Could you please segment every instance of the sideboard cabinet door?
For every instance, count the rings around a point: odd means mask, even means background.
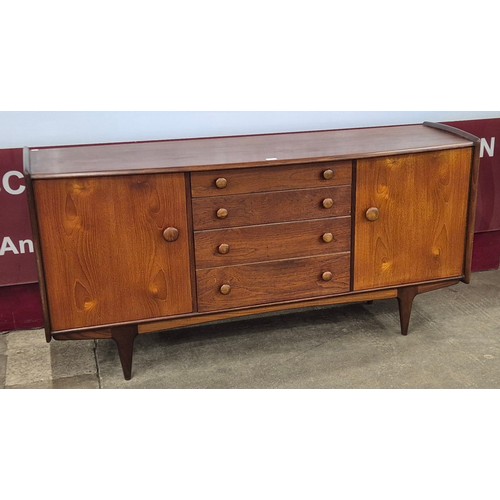
[[[157,174],[44,180],[34,180],[34,190],[39,222],[40,238],[51,325],[53,331],[86,327],[90,327],[155,318],[191,312],[193,303],[190,270],[189,239],[186,200],[186,187],[184,174]]]
[[[359,160],[357,164],[354,269],[354,290],[360,290],[408,284],[437,279],[462,276],[464,272],[464,260],[472,149],[460,149]]]

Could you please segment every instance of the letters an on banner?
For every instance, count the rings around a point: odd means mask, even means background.
[[[0,151],[0,209],[1,213],[0,222],[0,286],[34,283],[38,281],[32,234],[29,216],[25,182],[23,172],[23,149],[6,149]]]

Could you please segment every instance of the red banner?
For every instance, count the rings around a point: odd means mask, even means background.
[[[487,119],[483,120],[478,120],[455,122],[449,122],[448,124],[477,136],[481,139],[481,157],[479,179],[479,188],[475,232],[495,231],[500,230],[500,159],[496,155],[497,137],[500,141],[500,119]]]
[[[23,173],[23,149],[6,149],[0,151],[0,209],[1,213],[0,224],[0,286],[38,282],[31,227],[30,224],[25,183]]]

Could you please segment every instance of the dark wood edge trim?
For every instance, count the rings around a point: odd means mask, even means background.
[[[463,281],[467,284],[470,284],[473,250],[474,236],[476,216],[477,201],[479,188],[480,151],[480,141],[475,143],[472,161],[470,179],[470,184],[468,206],[466,242],[464,264],[464,277]]]
[[[452,286],[459,283],[461,281],[457,279],[445,282],[441,282],[432,284],[428,284],[420,285],[417,287],[418,291],[418,294],[426,293],[447,287]]]
[[[82,332],[53,333],[52,337],[56,340],[86,340],[113,339],[111,329],[102,331],[98,330],[93,330]]]
[[[422,124],[425,126],[443,131],[454,135],[470,141],[474,143],[479,143],[480,139],[474,135],[452,126],[440,123],[430,122],[427,121]]]
[[[350,253],[350,291],[354,290],[355,267],[354,266],[355,251],[356,213],[356,204],[357,182],[357,162],[355,159],[352,163],[351,190],[351,231],[350,238],[351,236]]]
[[[192,308],[193,312],[198,312],[198,303],[197,299],[198,295],[197,290],[196,269],[194,228],[192,204],[191,183],[191,177],[190,173],[184,173],[186,193],[186,207],[188,231],[188,245],[189,249],[190,271],[192,302]]]
[[[418,281],[410,283],[394,284],[389,286],[363,290],[357,290],[352,293],[363,293],[371,291],[392,290],[392,289],[396,290],[401,288],[417,286],[433,286],[436,284],[443,284],[444,287],[446,283],[455,282],[459,282],[464,278],[463,274],[458,276],[453,276],[444,278],[440,278],[432,280],[422,281]]]
[[[37,265],[38,280],[41,298],[44,321],[45,337],[48,343],[51,339],[51,327],[50,314],[48,304],[48,296],[46,286],[40,238],[39,226],[35,203],[35,197],[32,179],[30,174],[29,159],[29,152],[24,147],[24,171],[27,193],[28,205],[31,225],[33,236],[33,240]]]
[[[316,157],[296,159],[261,162],[253,162],[230,164],[196,165],[177,167],[155,167],[140,169],[75,172],[52,174],[32,174],[33,179],[48,179],[71,178],[116,176],[121,175],[127,175],[171,173],[200,172],[216,170],[242,169],[247,168],[280,166],[317,163],[372,158],[446,150],[455,149],[460,149],[471,146],[470,142],[463,143],[417,148],[356,154],[342,155],[326,157]]]
[[[360,290],[328,296],[309,298],[311,299],[298,299],[285,302],[278,302],[248,306],[238,308],[198,313],[169,316],[133,321],[100,325],[63,330],[59,330],[52,332],[52,336],[63,334],[90,331],[101,330],[128,325],[144,325],[173,320],[189,319],[199,317],[208,317],[221,314],[227,314],[228,318],[231,314],[243,311],[248,311],[249,315],[265,313],[265,309],[274,309],[279,310],[280,307],[285,307],[291,304],[296,305],[302,308],[317,307],[320,302],[328,300],[337,301],[343,297],[350,298],[376,293],[391,292],[397,293],[397,289],[406,286],[410,286],[431,285],[439,283],[451,283],[462,280],[464,276],[453,276],[455,277],[444,278],[428,281],[411,283],[403,285],[395,285],[366,290]],[[360,301],[369,300],[361,298]]]
[[[432,283],[428,283],[417,285],[402,285],[396,289],[398,293],[405,289],[417,289],[417,294],[421,294],[437,290],[454,285],[460,283],[461,279],[450,279],[452,280],[440,281]]]

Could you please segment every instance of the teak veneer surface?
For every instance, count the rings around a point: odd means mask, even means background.
[[[301,163],[310,160],[319,161],[351,159],[422,151],[459,148],[471,146],[471,141],[445,131],[421,125],[308,132],[176,140],[152,142],[42,148],[29,150],[30,171],[33,178],[80,175],[91,173],[101,174],[162,169],[170,171],[183,170],[209,170],[216,166],[261,166],[274,164]]]
[[[354,287],[356,291],[464,275],[464,261],[466,228],[472,153],[472,148],[360,160],[357,167],[354,262]],[[377,221],[367,221],[365,214],[370,207],[377,207],[381,213]]]
[[[49,301],[50,318],[53,329],[58,330],[145,319],[192,312],[192,299],[190,275],[185,181],[184,174],[146,175],[102,178],[39,180],[34,183],[40,226],[40,236]],[[176,242],[166,242],[162,235],[164,228],[174,225],[180,232]]]

